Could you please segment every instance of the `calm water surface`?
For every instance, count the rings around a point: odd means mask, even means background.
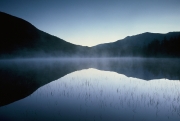
[[[179,78],[180,74],[179,59],[146,59],[134,58],[135,59],[126,58],[122,59],[78,59],[72,60],[66,59],[56,60],[31,60],[1,61],[0,64],[0,77],[1,81],[0,96],[0,120],[15,121],[34,121],[47,120],[78,121],[137,121],[180,121],[180,85]]]

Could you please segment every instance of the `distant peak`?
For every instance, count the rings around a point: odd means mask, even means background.
[[[143,34],[151,34],[151,32],[146,32]]]
[[[149,32],[145,32],[138,35],[149,34],[156,34],[154,33]]]
[[[126,38],[130,38],[130,36],[126,36],[128,37],[124,37]]]

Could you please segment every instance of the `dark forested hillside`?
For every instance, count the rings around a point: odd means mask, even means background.
[[[144,33],[137,35],[131,36],[115,42],[103,44],[98,45],[93,47],[92,50],[93,52],[91,53],[98,53],[98,56],[106,56],[115,57],[129,56],[148,57],[179,57],[180,50],[178,47],[179,44],[180,46],[180,39],[179,41],[180,33],[180,32],[170,32],[166,34],[148,33]]]
[[[180,57],[180,51],[179,47],[180,43],[180,32],[170,32],[166,34],[152,33],[148,32],[132,36],[129,36],[121,40],[115,42],[102,44],[92,47],[86,47],[69,43],[64,40],[39,30],[34,26],[28,22],[24,20],[7,14],[0,11],[0,58],[23,57],[123,57],[127,56],[150,57]]]
[[[148,44],[147,48],[145,48],[146,55],[148,56],[163,57],[180,57],[180,34],[179,36],[173,37],[172,37],[168,39],[165,36],[164,39],[161,41],[157,39],[153,40],[152,42]]]
[[[88,51],[88,47],[85,47],[77,45],[72,44],[61,39],[44,32],[39,30],[31,24],[28,22],[24,20],[7,14],[0,11],[0,57],[12,57],[16,56],[23,57],[32,57],[36,56],[40,57],[45,56],[67,56],[82,55],[87,49]]]

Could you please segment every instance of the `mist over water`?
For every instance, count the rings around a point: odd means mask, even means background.
[[[175,59],[161,58],[157,59],[153,58],[72,58],[38,58],[24,59],[19,58],[11,60],[0,60],[0,119],[3,120],[127,120],[131,121],[142,120],[169,120],[178,121],[180,113],[179,96],[180,91],[178,87],[180,78],[180,64],[179,66],[180,59]]]

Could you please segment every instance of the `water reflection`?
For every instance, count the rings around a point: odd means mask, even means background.
[[[2,106],[23,98],[31,94],[37,89],[42,86],[50,82],[60,78],[68,74],[78,70],[91,68],[95,68],[100,70],[104,70],[111,71],[126,75],[125,76],[138,78],[146,80],[157,79],[165,78],[173,80],[180,80],[180,68],[179,59],[153,59],[131,58],[120,58],[103,59],[105,58],[99,59],[92,59],[87,58],[85,59],[81,59],[75,58],[77,59],[33,59],[27,60],[23,59],[23,60],[19,59],[13,60],[1,60],[0,63],[0,106]]]
[[[84,69],[80,71],[76,71],[65,76],[48,84],[41,87],[32,94],[26,98],[6,106],[0,107],[0,113],[1,119],[13,120],[17,120],[19,121],[24,120],[28,121],[37,120],[50,120],[77,121],[81,120],[92,121],[100,121],[98,120],[107,121],[111,120],[136,121],[142,120],[151,121],[157,121],[161,120],[166,121],[179,121],[180,117],[180,85],[179,81],[172,80],[162,79],[147,81],[140,79],[130,77],[120,74],[113,72],[106,71],[102,71],[95,69],[89,68],[91,69]]]
[[[87,68],[84,66],[79,66],[80,64],[76,62],[78,61],[73,61],[73,63],[69,60],[63,61],[65,60],[12,60],[1,61],[0,64],[0,106],[5,105],[14,101],[18,100],[27,96],[33,92],[40,87],[46,84],[67,74],[77,70]]]

